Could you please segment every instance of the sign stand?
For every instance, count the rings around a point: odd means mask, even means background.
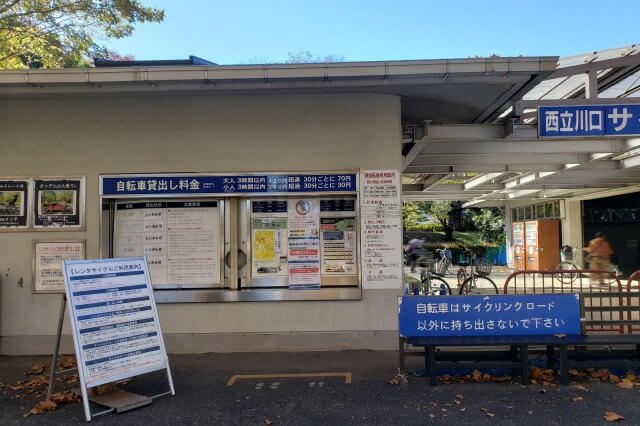
[[[144,258],[63,261],[66,294],[62,298],[55,345],[52,361],[47,400],[51,399],[55,376],[77,369],[56,370],[66,303],[70,299],[70,311],[80,388],[77,392],[82,395],[86,421],[90,421],[94,417],[112,412],[123,412],[149,404],[156,398],[170,394],[176,395],[160,328],[146,261]],[[163,369],[166,369],[169,391],[148,397],[118,389],[106,394],[89,397],[87,389]],[[92,415],[89,405],[90,401],[110,408]]]
[[[88,397],[90,401],[100,405],[109,407],[111,408],[94,414],[90,417],[95,417],[115,411],[119,413],[150,404],[154,397],[161,396],[171,392],[168,392],[152,397],[143,396],[116,388],[111,393],[90,397]],[[62,296],[55,346],[52,359],[47,396],[47,401],[52,399],[54,381],[55,377],[78,370],[76,367],[58,371],[56,369],[59,353],[59,349],[66,305],[66,295]],[[87,404],[84,404],[84,393],[82,393],[85,412],[88,410]],[[81,389],[73,388],[74,393],[81,393]]]

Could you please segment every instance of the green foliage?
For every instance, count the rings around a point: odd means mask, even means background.
[[[420,223],[425,221],[425,217],[428,216],[429,212],[430,202],[403,202],[403,225],[404,229],[414,229]]]
[[[80,67],[89,65],[88,58],[92,53],[106,49],[98,45],[97,41],[112,38],[123,38],[132,34],[135,24],[147,22],[161,22],[165,16],[163,10],[142,6],[138,0],[0,0],[0,69],[30,68]]]
[[[478,213],[472,219],[479,233],[483,240],[490,243],[501,244],[505,243],[505,213],[503,208],[484,208]]]
[[[405,229],[409,230],[414,231],[439,232],[443,232],[443,228],[441,224],[437,223],[421,223],[419,224],[412,225],[409,227]]]

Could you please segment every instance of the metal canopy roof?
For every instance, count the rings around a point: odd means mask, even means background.
[[[535,109],[535,105],[554,102],[603,103],[640,103],[635,97],[640,96],[640,50],[636,45],[562,58],[558,62],[558,69],[546,79],[521,96],[515,107],[502,109],[497,119],[456,125],[436,125],[427,122],[419,128],[412,126],[405,132],[404,145],[405,162],[403,195],[406,200],[463,200],[466,206],[501,206],[508,200],[552,198],[586,199],[640,191],[640,138],[616,139],[555,139],[551,141],[538,139]],[[595,76],[590,83],[584,73],[591,73]],[[587,99],[589,89],[599,94]],[[520,119],[514,119],[516,112]]]

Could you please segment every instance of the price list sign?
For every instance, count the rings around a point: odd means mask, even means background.
[[[79,372],[83,388],[92,387],[158,370],[169,368],[151,285],[147,264],[143,257],[133,258],[69,261],[64,261],[63,271]]]

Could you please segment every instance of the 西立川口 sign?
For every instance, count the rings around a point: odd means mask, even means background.
[[[570,106],[542,106],[538,108],[538,133],[540,138],[549,137],[623,136],[640,135],[640,104],[618,105],[592,105]]]

